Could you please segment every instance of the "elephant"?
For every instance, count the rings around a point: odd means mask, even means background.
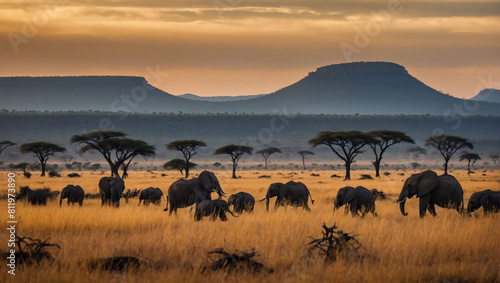
[[[485,190],[473,193],[470,198],[468,203],[467,210],[467,215],[470,216],[472,212],[478,209],[482,206],[484,214],[485,215],[491,212],[498,213],[500,210],[500,191]]]
[[[233,205],[233,211],[239,214],[243,212],[243,211],[252,212],[254,208],[255,201],[254,197],[250,194],[245,192],[240,192],[230,196],[228,199],[228,204],[229,206]]]
[[[307,211],[311,211],[307,203],[310,196],[311,198],[311,203],[314,204],[314,201],[307,187],[303,183],[299,182],[290,181],[285,184],[281,183],[274,183],[269,186],[267,193],[265,198],[259,201],[260,202],[266,200],[266,210],[269,211],[269,198],[277,197],[275,204],[275,210],[280,206],[284,206],[291,205],[295,207],[303,207]]]
[[[196,203],[196,206],[194,220],[199,222],[204,217],[209,217],[213,220],[216,220],[218,216],[222,222],[227,220],[226,212],[229,212],[233,217],[237,217],[230,211],[228,203],[224,200],[219,199],[215,200],[203,200]]]
[[[463,190],[456,178],[450,175],[442,175],[438,176],[435,172],[428,170],[421,173],[411,175],[410,177],[406,179],[399,197],[395,202],[399,202],[401,213],[405,216],[409,215],[405,211],[405,203],[407,198],[411,198],[415,195],[419,199],[420,197],[419,206],[420,217],[424,218],[427,209],[432,216],[436,216],[435,205],[445,208],[452,208],[461,213],[463,212]]]
[[[159,205],[161,204],[161,200],[162,196],[164,199],[164,195],[162,191],[158,188],[149,187],[149,188],[142,190],[139,195],[139,203],[138,205],[140,206],[142,200],[143,204],[147,206],[151,203],[155,205]]]
[[[375,211],[375,200],[378,195],[378,191],[371,191],[361,186],[355,187],[347,186],[342,188],[338,191],[333,210],[334,211],[344,205],[346,205],[346,213],[348,212],[348,208],[351,212],[352,216],[359,216],[359,212],[361,212],[361,217],[364,217],[366,213],[371,212],[375,217],[377,214]]]
[[[113,177],[104,177],[100,179],[99,184],[100,193],[101,199],[101,206],[106,205],[111,205],[117,207],[120,205],[120,200],[123,196],[123,192],[125,189],[125,184],[123,180],[118,176]]]
[[[204,171],[196,178],[185,180],[183,179],[176,181],[169,187],[167,197],[167,204],[164,210],[165,211],[169,210],[169,216],[174,212],[177,214],[177,209],[187,207],[204,200],[211,200],[211,193],[216,192],[220,198],[225,195],[221,188],[218,180],[214,173],[208,171]],[[170,209],[168,208],[170,203]]]
[[[67,200],[68,206],[71,202],[72,204],[77,203],[81,206],[82,206],[84,197],[85,194],[83,189],[80,186],[68,185],[61,191],[60,200],[60,207],[62,203],[62,200],[68,198],[68,202]]]
[[[33,190],[26,186],[27,187],[21,187],[20,192],[17,197],[17,199],[27,199],[29,204],[30,203],[33,205],[46,205],[48,200],[50,196],[50,189],[45,188],[41,189],[37,189]]]

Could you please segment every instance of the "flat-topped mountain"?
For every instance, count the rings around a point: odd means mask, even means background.
[[[500,103],[500,90],[496,89],[488,88],[481,91],[475,96],[470,99],[474,100],[488,102],[496,103]]]
[[[123,76],[51,77],[22,77],[0,78],[0,94],[2,98],[2,108],[9,110],[49,110],[54,111],[77,110],[93,110],[119,112],[173,112],[196,113],[272,113],[277,111],[289,113],[318,114],[422,114],[445,115],[462,114],[453,112],[467,101],[436,91],[409,74],[404,67],[393,63],[381,62],[358,62],[332,65],[319,68],[296,83],[269,94],[245,100],[218,102],[194,100],[172,95],[150,85],[144,78]],[[484,102],[480,102],[478,108],[470,115],[500,115],[500,104]]]

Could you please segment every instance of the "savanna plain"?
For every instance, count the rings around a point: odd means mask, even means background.
[[[58,200],[52,200],[45,206],[32,206],[24,202],[16,202],[17,234],[60,244],[61,248],[47,247],[56,260],[28,266],[18,266],[15,277],[8,274],[6,264],[2,264],[0,282],[416,282],[500,282],[500,214],[484,216],[482,209],[471,217],[463,217],[454,210],[436,208],[438,217],[427,216],[421,220],[418,213],[418,199],[408,199],[406,206],[407,216],[402,216],[396,201],[406,178],[417,171],[389,171],[390,175],[372,180],[359,180],[361,174],[374,174],[370,171],[354,171],[351,182],[329,177],[334,174],[343,176],[343,171],[238,171],[240,178],[232,179],[229,171],[214,171],[227,196],[240,191],[250,192],[257,200],[264,198],[269,184],[276,182],[300,181],[307,185],[315,202],[310,212],[292,207],[273,209],[274,200],[271,201],[270,210],[266,213],[265,202],[257,202],[253,213],[229,218],[227,222],[205,220],[196,223],[189,208],[179,209],[177,217],[164,212],[165,200],[158,206],[138,206],[138,198],[130,199],[126,204],[123,198],[119,208],[101,207],[100,199],[85,199],[82,207],[67,205],[65,200],[60,208]],[[320,239],[324,222],[328,226],[335,224],[345,232],[353,232],[364,248],[358,252],[371,255],[363,260],[356,260],[339,257],[335,262],[324,262],[324,256],[317,253],[307,255],[309,236]],[[201,271],[201,267],[213,263],[206,253],[217,248],[224,248],[227,252],[256,250],[258,254],[254,259],[274,269],[274,273],[232,273]],[[369,189],[376,188],[386,193],[387,200],[376,199],[377,218],[370,214],[362,218],[345,214],[343,208],[333,212],[333,202],[339,189],[344,186],[363,186]],[[80,185],[88,193],[98,193],[98,180],[110,172],[94,172],[84,171],[81,178],[53,178],[34,176],[26,180],[19,171],[16,178],[17,189],[26,185],[33,189],[46,187],[59,191],[68,184]],[[464,190],[465,207],[471,194],[486,189],[498,190],[500,186],[500,170],[489,170],[468,175],[463,171],[454,171],[450,173],[458,179]],[[180,173],[171,171],[141,171],[131,173],[125,181],[126,189],[158,187],[166,194],[171,183],[180,178]],[[135,256],[147,261],[151,266],[139,271],[115,272],[88,269],[89,260],[112,256]],[[7,230],[2,230],[0,251],[7,252]],[[0,201],[5,221],[7,220],[7,202],[4,196]],[[7,171],[0,175],[1,186],[7,189]],[[196,176],[201,171],[193,171],[191,175]],[[258,178],[268,174],[271,178]]]

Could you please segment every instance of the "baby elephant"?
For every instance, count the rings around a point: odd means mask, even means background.
[[[224,200],[218,199],[216,200],[204,200],[196,203],[196,207],[194,221],[200,221],[204,217],[209,217],[213,220],[216,220],[218,216],[221,221],[227,221],[227,218],[225,212],[229,212],[233,217],[237,217],[229,209],[229,204]]]
[[[84,196],[85,194],[83,189],[80,186],[68,185],[61,191],[60,200],[60,207],[62,203],[62,200],[67,198],[68,199],[67,203],[69,206],[70,202],[72,204],[78,203],[80,207],[81,205],[82,207]]]
[[[500,211],[500,191],[483,190],[479,192],[473,193],[470,198],[467,208],[467,214],[470,215],[474,211],[478,209],[482,206],[485,215],[489,213],[496,213]]]
[[[138,205],[140,206],[142,200],[146,206],[152,203],[155,205],[159,205],[161,204],[161,200],[162,196],[164,199],[164,195],[162,191],[158,188],[148,187],[150,188],[145,189],[140,192],[139,199],[139,203]]]
[[[228,204],[229,206],[233,205],[233,211],[239,214],[243,212],[243,211],[252,212],[254,208],[255,203],[255,199],[254,198],[251,194],[244,192],[240,192],[230,196],[228,200]]]
[[[366,213],[371,212],[374,216],[378,216],[375,212],[375,201],[377,194],[361,186],[354,188],[350,186],[342,187],[338,192],[337,197],[334,203],[334,211],[344,205],[348,205],[353,216],[359,216],[358,211],[362,213],[361,217],[364,217]]]

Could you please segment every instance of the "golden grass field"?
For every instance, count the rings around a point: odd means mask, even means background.
[[[258,200],[264,197],[270,183],[294,180],[305,183],[316,201],[311,207],[312,212],[291,208],[266,211],[264,202],[257,202],[253,214],[244,214],[237,218],[229,217],[228,222],[210,221],[194,222],[188,208],[179,210],[178,216],[170,216],[164,210],[165,201],[159,206],[137,207],[138,199],[133,199],[127,204],[122,200],[119,209],[100,206],[100,200],[85,200],[83,207],[60,205],[54,200],[46,206],[30,206],[26,203],[17,202],[18,235],[47,239],[60,245],[62,249],[48,248],[55,257],[55,262],[17,268],[15,276],[9,275],[5,264],[0,268],[0,282],[248,282],[500,282],[500,213],[484,217],[481,210],[475,217],[464,218],[455,211],[436,207],[438,217],[434,218],[427,213],[427,218],[420,219],[418,213],[418,199],[413,198],[407,201],[407,218],[401,215],[398,205],[392,202],[398,197],[404,181],[412,172],[391,171],[392,175],[373,180],[357,180],[362,173],[374,175],[372,171],[353,171],[351,182],[329,177],[333,174],[343,175],[343,171],[315,171],[321,175],[313,178],[310,171],[239,171],[240,179],[231,179],[230,171],[214,171],[227,195],[241,191],[249,192]],[[323,222],[330,226],[336,223],[341,230],[357,233],[360,242],[377,260],[356,261],[341,259],[325,264],[323,258],[316,255],[306,256],[308,236],[321,237]],[[201,267],[210,263],[207,252],[223,246],[227,251],[256,249],[259,254],[255,259],[275,269],[275,273],[241,274],[226,274],[222,272],[200,272]],[[376,202],[377,217],[353,218],[342,209],[332,214],[333,202],[338,189],[346,185],[376,188],[385,192],[390,199]],[[54,190],[60,190],[68,184],[81,185],[87,193],[98,193],[98,180],[105,175],[83,171],[83,178],[53,178],[34,176],[29,180],[18,174],[16,181],[18,187],[28,185],[32,188],[49,187]],[[92,259],[111,256],[135,256],[147,260],[153,266],[143,271],[124,273],[88,270],[87,263]],[[450,173],[460,181],[464,190],[465,206],[472,192],[488,189],[498,190],[500,186],[500,171],[487,171],[485,176],[478,172],[469,177],[463,170]],[[170,184],[182,176],[177,172],[132,172],[125,181],[127,189],[158,187],[166,194]],[[0,252],[7,252],[7,233],[3,229]],[[0,184],[7,184],[7,172],[3,172],[0,179]],[[6,220],[7,204],[3,198],[0,203],[4,210],[3,215]],[[258,179],[263,174],[272,176],[267,179]],[[167,177],[160,177],[161,173],[167,173]]]

